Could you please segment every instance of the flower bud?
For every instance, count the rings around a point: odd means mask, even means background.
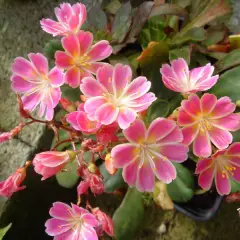
[[[108,153],[105,158],[105,166],[109,174],[114,175],[116,173],[117,169],[115,168],[113,164],[113,160],[110,153]]]
[[[61,105],[63,109],[70,113],[71,112],[72,112],[76,111],[76,107],[74,103],[65,98],[61,98],[60,101]]]

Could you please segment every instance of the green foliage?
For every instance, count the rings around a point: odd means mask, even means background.
[[[171,61],[178,58],[182,58],[186,60],[185,61],[189,64],[190,64],[191,50],[190,46],[182,46],[184,47],[174,49],[169,51],[169,60]]]
[[[61,87],[62,93],[62,97],[67,98],[69,100],[74,102],[75,101],[79,101],[80,99],[80,97],[81,93],[79,88],[74,88],[76,89],[69,87],[71,86],[65,85]]]
[[[222,74],[219,79],[215,86],[211,89],[210,90],[209,92],[214,94],[218,97],[228,96],[229,97],[234,101],[236,101],[240,99],[240,81],[237,80],[238,76],[240,76],[240,66],[238,66]]]
[[[12,223],[11,223],[5,227],[1,229],[0,230],[0,240],[2,240],[7,232],[10,228],[12,225]]]
[[[54,59],[55,52],[59,50],[60,51],[64,51],[63,46],[62,48],[61,41],[59,40],[52,39],[54,40],[51,40],[47,43],[46,44],[44,48],[44,52],[47,57]]]
[[[103,163],[100,167],[99,169],[104,178],[104,188],[105,192],[114,192],[116,189],[121,188],[127,187],[127,185],[124,181],[122,177],[122,170],[117,170],[117,171],[114,175],[110,175],[107,171],[105,165],[105,163]]]
[[[236,182],[236,181],[232,179],[231,182],[231,193],[239,192],[240,190],[240,182]]]
[[[144,206],[142,196],[143,194],[139,192],[134,188],[129,188],[127,193],[124,198],[124,199],[119,208],[115,212],[113,217],[115,233],[116,239],[119,240],[134,239],[144,219]]]
[[[194,193],[194,179],[192,174],[188,169],[184,167],[180,164],[175,163],[174,166],[176,167],[177,173],[177,178],[167,185],[167,190],[170,197],[173,201],[180,202],[186,202],[188,201],[193,197]]]
[[[56,174],[56,178],[59,185],[66,188],[73,188],[77,183],[79,179],[79,177],[77,173],[78,166],[77,161],[73,161],[65,166],[64,171],[62,171]]]

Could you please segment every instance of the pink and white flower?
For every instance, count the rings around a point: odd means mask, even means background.
[[[201,157],[208,157],[212,154],[212,149],[211,142],[219,149],[223,149],[227,148],[232,141],[232,134],[228,131],[237,131],[240,127],[240,115],[233,113],[236,107],[235,103],[232,103],[230,98],[226,97],[222,97],[218,101],[215,95],[206,93],[200,98],[196,95],[191,95],[187,100],[183,100],[180,107],[177,120],[179,125],[183,127],[182,131],[184,138],[183,143],[189,145],[193,142],[193,152],[196,156]]]
[[[40,22],[41,26],[44,31],[53,35],[54,37],[59,35],[61,36],[65,36],[73,33],[76,34],[79,30],[84,22],[85,22],[87,14],[85,5],[81,4],[82,3],[77,3],[71,6],[69,3],[62,3],[59,7],[55,8],[55,14],[57,18],[58,22],[48,18],[46,19],[42,19]]]
[[[142,191],[153,192],[155,181],[155,176],[165,183],[169,183],[176,178],[176,170],[171,161],[180,163],[186,160],[187,158],[188,147],[181,143],[183,139],[182,133],[180,129],[173,120],[170,120],[162,118],[156,118],[151,124],[147,130],[143,120],[137,120],[128,128],[122,132],[129,142],[115,146],[111,151],[111,155],[113,159],[113,165],[117,168],[123,168],[123,177],[129,186],[135,186],[139,191],[144,192]]]
[[[49,72],[48,67],[48,62],[46,58],[42,54],[38,53],[32,53],[28,54],[30,61],[29,61],[21,57],[16,57],[12,66],[12,70],[13,74],[11,78],[12,84],[12,88],[16,93],[23,94],[22,99],[23,106],[25,110],[33,111],[39,104],[40,109],[39,114],[41,118],[45,114],[46,120],[52,120],[54,112],[54,109],[60,100],[61,94],[60,86],[64,83],[64,75],[63,71],[54,66]]]
[[[9,176],[5,181],[1,181],[0,184],[0,195],[6,197],[11,197],[13,193],[24,189],[27,187],[25,186],[20,186],[24,180],[26,176],[26,167],[24,167],[17,169],[16,172]]]
[[[64,168],[66,164],[74,160],[76,156],[77,153],[72,151],[59,152],[55,151],[46,151],[48,152],[44,152],[37,154],[33,160],[33,163],[35,172],[42,175],[42,180],[44,180],[55,175],[56,174]]]
[[[198,180],[199,185],[204,189],[209,190],[211,186],[214,179],[217,191],[221,195],[228,195],[231,190],[231,178],[240,183],[240,143],[237,142],[232,144],[228,149],[224,150],[219,150],[209,158],[201,159],[197,162],[196,174],[200,174]]]
[[[98,62],[110,56],[112,52],[112,48],[107,40],[102,40],[98,42],[92,46],[93,41],[93,37],[92,33],[88,32],[80,31],[78,34],[74,35],[73,34],[66,37],[62,38],[62,45],[65,51],[65,52],[61,51],[57,51],[55,54],[56,61],[55,62],[57,67],[67,70],[65,77],[65,82],[69,84],[70,86],[74,88],[78,87],[82,78],[88,76],[93,76],[90,74],[96,74],[98,68],[103,66],[108,63]]]
[[[51,236],[54,236],[54,240],[97,240],[98,238],[97,234],[94,227],[98,227],[99,223],[94,215],[85,209],[81,208],[74,204],[71,203],[72,207],[64,203],[60,202],[55,202],[49,212],[52,218],[46,221],[45,225],[46,229],[46,233]]]
[[[205,91],[209,89],[216,84],[219,77],[218,75],[212,76],[214,71],[214,67],[208,64],[206,66],[195,68],[190,71],[186,62],[183,58],[181,58],[172,61],[171,66],[165,63],[160,70],[162,77],[163,82],[166,87],[173,91],[178,92],[185,94],[195,93],[199,91]]]
[[[137,113],[143,111],[149,107],[156,98],[152,92],[147,93],[151,86],[151,82],[142,76],[138,77],[131,82],[132,76],[132,72],[130,66],[118,64],[114,67],[109,65],[101,68],[97,71],[97,79],[90,77],[85,77],[80,85],[80,89],[87,98],[87,99],[84,105],[84,109],[90,119],[98,121],[104,125],[108,125],[116,121],[122,129],[126,129],[137,117]]]

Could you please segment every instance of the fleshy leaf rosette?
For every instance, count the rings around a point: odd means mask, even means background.
[[[212,76],[214,71],[214,67],[209,64],[205,66],[196,68],[189,70],[188,63],[182,58],[172,61],[171,66],[168,64],[164,64],[160,70],[162,77],[163,82],[166,87],[173,91],[178,92],[185,94],[189,94],[194,93],[201,91],[205,91],[209,89],[216,84],[219,77],[218,75]]]
[[[61,68],[66,70],[65,81],[69,85],[74,88],[78,87],[82,78],[89,76],[91,76],[97,72],[98,68],[108,64],[100,61],[110,56],[112,52],[112,48],[107,40],[102,40],[93,45],[92,46],[93,40],[93,34],[89,32],[80,31],[79,33],[75,35],[73,34],[66,37],[62,38],[62,45],[65,51],[66,52],[60,51],[55,52],[55,59],[56,59],[55,63],[57,67]]]
[[[82,208],[72,203],[72,207],[64,203],[60,202],[55,202],[50,210],[50,214],[53,218],[49,219],[45,224],[47,235],[54,236],[54,240],[62,239],[65,240],[98,240],[98,237],[94,227],[97,227],[99,224],[95,216],[85,209]]]
[[[183,100],[180,107],[177,120],[179,125],[183,127],[182,131],[184,138],[183,143],[189,145],[193,142],[193,152],[196,156],[203,157],[209,157],[212,152],[212,147],[211,142],[219,149],[224,149],[228,147],[232,142],[232,134],[228,131],[237,131],[240,127],[240,115],[233,113],[236,107],[229,97],[223,97],[219,99],[214,95],[206,93],[200,98],[196,95],[191,95],[187,100]]]
[[[174,121],[162,118],[158,118],[152,122],[147,130],[143,120],[137,120],[127,129],[123,130],[123,134],[129,142],[115,146],[111,151],[111,155],[113,159],[113,163],[116,168],[123,168],[123,177],[129,186],[135,186],[140,192],[152,192],[154,188],[155,176],[165,183],[169,183],[176,178],[176,170],[171,161],[180,163],[186,160],[187,158],[188,147],[181,143],[183,139],[182,133],[180,129]]]
[[[126,65],[118,64],[114,67],[109,65],[101,68],[97,71],[97,80],[92,77],[87,77],[83,79],[80,88],[83,93],[87,98],[87,99],[84,105],[84,109],[90,119],[99,121],[102,125],[108,125],[116,121],[119,125],[121,129],[125,129],[137,118],[137,113],[147,109],[156,98],[154,94],[150,92],[148,92],[152,83],[142,76],[138,77],[131,82],[132,76],[132,71],[130,67]]]
[[[55,8],[55,14],[57,18],[58,22],[48,18],[46,19],[42,19],[40,22],[42,29],[46,32],[53,35],[54,37],[59,35],[60,36],[65,36],[73,33],[76,34],[79,30],[86,19],[87,13],[85,5],[81,4],[82,3],[77,3],[71,6],[69,3],[62,3],[59,7]]]
[[[220,195],[228,195],[231,190],[231,179],[233,179],[240,183],[240,143],[236,142],[231,145],[228,149],[224,150],[219,150],[209,158],[199,159],[196,169],[196,174],[199,174],[198,183],[203,189],[209,190],[211,187],[213,181],[215,180],[215,183],[217,191]]]
[[[33,111],[39,104],[40,108],[39,114],[41,118],[45,114],[45,119],[49,121],[53,119],[54,109],[58,104],[61,97],[61,93],[60,86],[64,84],[64,75],[63,71],[56,67],[52,68],[49,72],[48,65],[48,61],[46,57],[39,53],[31,53],[27,55],[29,56],[30,61],[20,57],[15,58],[12,68],[13,75],[11,77],[12,84],[12,88],[16,93],[23,94],[22,99],[23,106],[25,110]]]

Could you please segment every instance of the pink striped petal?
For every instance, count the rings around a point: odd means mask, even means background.
[[[69,68],[73,66],[74,62],[73,63],[73,58],[66,53],[61,51],[56,51],[55,56],[55,63],[57,67],[67,69],[65,68]]]
[[[84,213],[82,216],[83,222],[84,220],[84,225],[86,226],[88,225],[92,227],[96,227],[100,224],[99,223],[94,215],[89,213]]]
[[[135,185],[135,184],[137,180],[137,175],[139,167],[139,160],[135,160],[137,161],[133,161],[129,164],[123,168],[123,172],[122,173],[124,181],[127,182],[130,187]]]
[[[112,52],[112,48],[109,43],[109,42],[105,40],[102,40],[100,41],[91,47],[91,48],[87,55],[91,58],[91,61],[100,61],[110,56]]]
[[[110,103],[106,103],[100,107],[96,112],[96,118],[102,123],[100,124],[108,125],[116,121],[117,117],[119,113],[119,108],[117,108],[112,104]]]
[[[218,128],[212,126],[212,127],[209,131],[210,138],[213,144],[219,149],[223,149],[227,148],[230,143],[231,145],[231,141],[232,143],[233,138],[231,133],[225,130],[222,130]]]
[[[130,126],[130,127],[124,130],[123,131],[124,136],[126,137],[129,142],[138,143],[143,143],[145,141],[146,137],[147,130],[146,129],[144,122],[141,120],[136,119]]]
[[[162,181],[167,184],[171,182],[175,179],[177,175],[176,170],[173,164],[168,160],[159,156],[160,157],[155,158],[154,160],[156,171],[155,173],[157,177],[160,181]]]
[[[33,64],[35,68],[41,76],[42,75],[47,75],[48,73],[48,61],[46,57],[39,53],[33,54],[35,53],[31,53],[29,54],[28,55],[28,56],[30,60]]]
[[[98,237],[96,232],[92,227],[88,227],[84,225],[83,226],[81,230],[81,237],[76,238],[76,240],[82,239],[83,240],[98,240]]]
[[[76,67],[71,67],[73,68],[68,69],[65,75],[65,82],[71,86],[73,88],[77,88],[79,86],[80,82],[81,72],[80,74],[80,69]]]
[[[126,87],[131,80],[132,78],[132,72],[130,67],[126,65],[118,64],[116,64],[116,65],[114,68],[112,83],[113,87],[113,90],[115,94],[115,96],[119,96],[122,95],[123,92]]]
[[[63,71],[57,68],[57,67],[53,67],[55,68],[52,68],[48,75],[48,77],[52,86],[55,87],[59,87],[64,84],[64,75]]]
[[[185,127],[182,129],[183,139],[182,143],[188,145],[189,145],[193,142],[197,135],[199,131],[199,128],[197,124],[192,126],[186,127]]]
[[[119,126],[121,129],[125,129],[129,127],[132,122],[136,119],[137,115],[137,113],[133,110],[129,108],[121,107],[123,108],[120,108],[118,117],[117,121],[119,125]]]
[[[135,79],[129,84],[125,93],[125,94],[128,98],[132,100],[137,98],[141,97],[148,92],[151,86],[151,82],[149,81],[144,77],[142,77],[140,76]]]
[[[240,165],[234,165],[235,169],[232,171],[232,178],[238,182],[240,182]]]
[[[72,226],[72,225],[69,221],[69,224],[67,221],[53,218],[48,220],[47,221],[45,224],[46,229],[46,233],[51,236],[54,236],[59,235],[70,230]]]
[[[62,24],[55,21],[51,19],[43,19],[40,21],[41,27],[45,32],[46,32],[53,35],[54,37],[58,35],[64,35],[67,31],[67,30],[66,26],[62,25]]]
[[[202,97],[201,100],[201,110],[202,112],[205,116],[211,113],[215,106],[216,106],[217,100],[216,96],[212,94],[205,93]]]
[[[221,97],[217,102],[215,107],[209,116],[213,119],[224,117],[230,114],[235,111],[236,105],[233,103],[232,103],[230,98],[228,97]]]
[[[231,186],[229,176],[227,179],[226,175],[223,175],[221,170],[219,170],[216,172],[215,181],[217,192],[221,195],[227,195],[229,194],[231,190]]]
[[[52,216],[50,217],[56,218],[62,220],[70,220],[68,219],[72,217],[72,210],[69,205],[66,204],[61,202],[55,202],[54,204],[53,202],[53,207],[50,209],[49,214]]]
[[[176,127],[176,123],[172,120],[170,120],[162,118],[158,118],[154,120],[149,127],[147,133],[147,141],[150,143],[155,143],[158,141],[159,141],[165,137],[172,132],[175,127]]]
[[[68,3],[62,3],[61,5],[60,3],[60,8],[55,8],[55,14],[58,20],[58,21],[68,23],[70,20],[73,14],[72,8],[70,4]]]
[[[159,141],[157,142],[161,144],[166,143],[171,143],[182,142],[183,140],[183,135],[181,130],[177,125],[168,135]]]
[[[22,100],[24,108],[25,109],[31,111],[33,111],[40,102],[41,98],[41,95],[37,93],[35,93],[30,95],[24,96],[23,95]]]
[[[195,68],[194,69],[190,71],[190,75],[191,81],[192,82],[197,86],[201,86],[202,83],[206,81],[212,76],[214,69],[214,67],[209,64],[206,65],[206,66]]]
[[[204,91],[208,90],[214,86],[217,82],[219,78],[219,75],[215,75],[217,76],[214,76],[210,78],[206,79],[206,80],[196,84],[196,90],[199,91]]]
[[[201,111],[200,106],[200,100],[198,96],[194,94],[192,95],[187,99],[189,100],[183,100],[181,104],[182,108],[189,114],[193,116],[193,117],[198,116]]]
[[[153,192],[154,188],[155,178],[155,176],[150,164],[146,161],[141,167],[139,167],[137,175],[136,188],[141,192]]]
[[[231,155],[229,156],[234,155],[234,156],[239,155],[240,157],[240,143],[238,142],[236,142],[234,143],[230,146],[226,152],[226,155]]]
[[[93,78],[94,77],[87,77],[82,79],[82,83],[80,85],[80,89],[85,96],[88,97],[104,96],[105,93],[107,93],[107,91],[101,83]]]
[[[62,45],[65,50],[67,54],[73,57],[78,57],[80,54],[80,48],[79,41],[76,35],[70,34],[72,35],[66,36],[68,37],[63,37],[61,41],[62,43]]]
[[[14,63],[12,64],[12,68],[11,68],[13,73],[20,76],[24,78],[31,79],[31,80],[33,79],[35,80],[38,74],[37,75],[36,71],[31,63],[27,60],[21,57],[18,57],[14,59]]]
[[[12,90],[18,93],[23,93],[27,92],[33,88],[34,88],[35,84],[32,83],[19,76],[15,75],[12,75],[11,79],[12,83],[11,88],[12,86]]]
[[[77,231],[73,231],[72,229],[68,231],[54,237],[54,240],[77,240],[79,239],[77,235],[76,237],[76,233],[78,236],[79,232]]]
[[[88,118],[86,113],[82,111],[80,111],[80,113],[79,111],[76,119],[78,124],[79,129],[85,133],[90,133],[88,134],[95,133],[99,130],[100,126],[101,127],[100,123],[96,122],[98,121],[92,121],[88,119],[90,118]]]
[[[138,149],[133,144],[129,143],[124,143],[126,144],[121,144],[114,147],[111,152],[111,156],[113,159],[113,163],[116,168],[122,168],[127,165],[137,157],[139,153]]]
[[[208,168],[199,175],[198,181],[199,187],[200,185],[203,189],[208,190],[210,189],[213,181],[215,171],[214,171],[215,169],[213,164],[212,166]]]
[[[161,155],[166,156],[169,160],[180,163],[186,160],[187,160],[188,156],[188,153],[187,155],[189,148],[184,145],[180,143],[174,143],[172,144],[160,146],[159,153],[160,151]]]
[[[212,167],[213,163],[214,165],[214,160],[211,158],[206,158],[204,159],[200,159],[198,160],[196,168],[195,173],[198,174],[205,171],[209,168]]]
[[[113,66],[109,65],[105,65],[107,66],[104,66],[98,69],[97,74],[97,80],[106,88],[109,93],[113,93],[112,79],[113,73]]]
[[[79,21],[79,26],[80,28],[85,21],[86,21],[87,13],[86,7],[85,5],[80,3],[77,3],[73,5],[72,8],[76,16],[78,17]]]
[[[222,130],[235,131],[239,130],[240,126],[240,115],[236,114],[231,114],[227,116],[224,116],[226,117],[210,120],[210,123],[216,127],[222,129]]]
[[[84,109],[87,114],[89,114],[90,119],[94,120],[94,117],[97,110],[98,109],[107,102],[107,99],[104,97],[98,96],[100,97],[93,97],[89,99],[88,98],[84,105]]]
[[[80,130],[79,126],[78,125],[77,118],[78,112],[76,111],[74,112],[72,112],[66,115],[66,121],[71,124],[74,129],[79,130]]]
[[[178,113],[178,120],[177,118],[178,123],[180,126],[184,126],[193,125],[198,120],[197,117],[192,117],[194,116],[190,115],[182,109],[180,108],[179,112]]]
[[[200,130],[197,135],[193,143],[193,152],[196,156],[201,157],[209,157],[211,155],[212,151],[211,143],[210,141],[210,137],[207,131],[202,131]]]
[[[176,60],[173,60],[171,64],[172,66],[173,71],[178,80],[181,84],[183,86],[185,85],[186,87],[189,77],[189,70],[187,62],[182,58],[180,58]]]
[[[77,35],[78,40],[80,48],[80,54],[83,55],[89,50],[92,44],[93,40],[93,34],[90,32],[79,31],[79,33]]]

